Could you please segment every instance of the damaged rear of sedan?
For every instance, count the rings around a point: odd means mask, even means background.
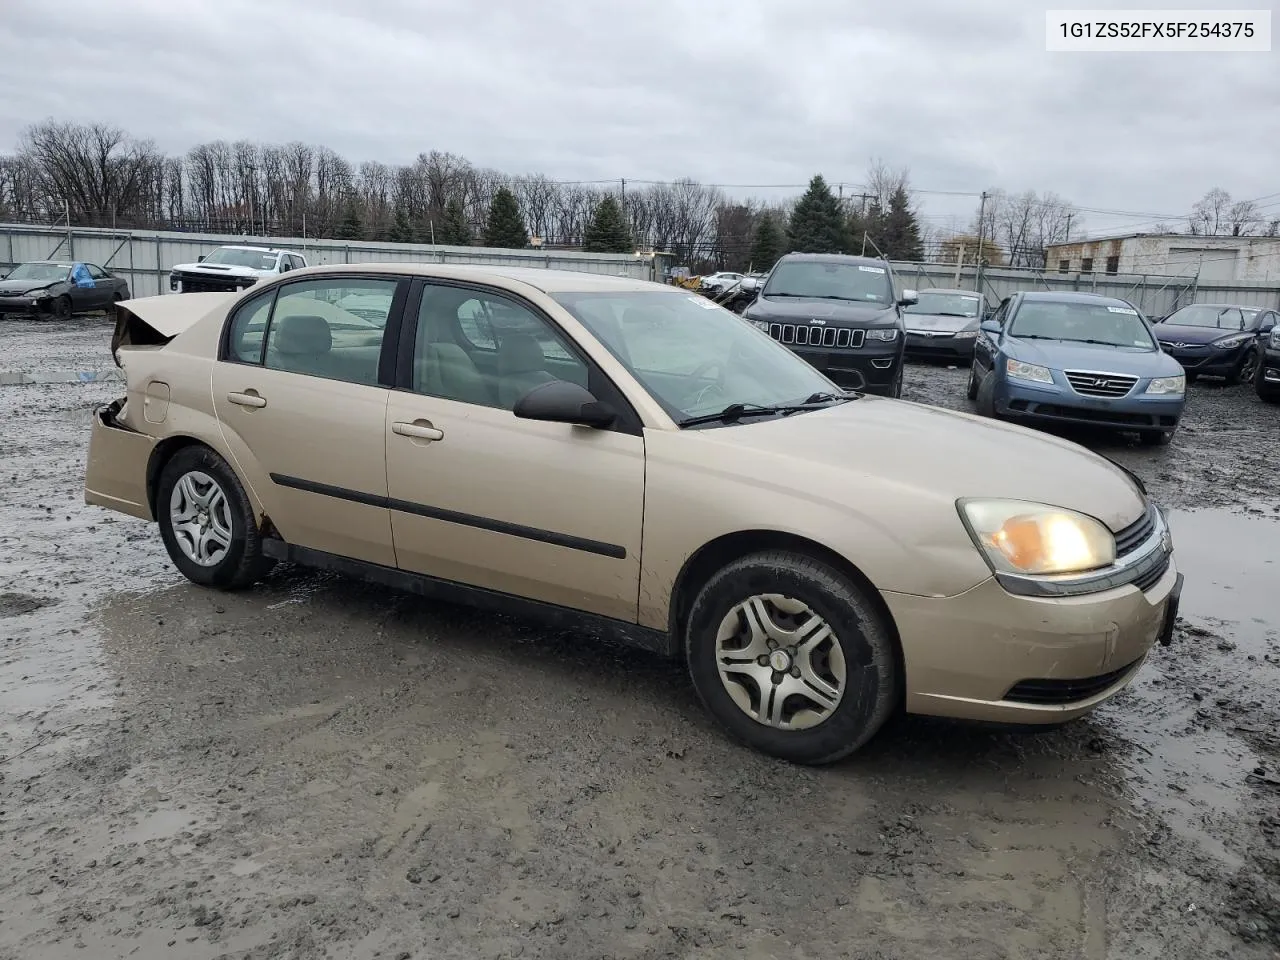
[[[233,293],[151,298],[121,304],[112,348],[127,378],[127,394],[94,415],[85,488],[86,501],[155,522],[175,567],[196,584],[231,590],[254,583],[278,560],[334,570],[431,596],[545,618],[683,660],[707,710],[736,738],[764,752],[799,763],[831,763],[867,742],[894,711],[1017,724],[1055,724],[1086,714],[1130,683],[1155,643],[1170,638],[1181,585],[1166,521],[1137,480],[1116,465],[1069,442],[960,413],[845,391],[768,335],[697,294],[643,281],[546,270],[416,264],[315,267]]]

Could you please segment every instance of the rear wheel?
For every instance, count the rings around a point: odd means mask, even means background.
[[[165,465],[160,473],[155,502],[155,511],[165,546],[176,567],[191,581],[200,585],[229,589],[238,589],[249,585],[267,573],[275,563],[264,556],[251,504],[241,484],[225,460],[209,448],[196,445],[182,448]]]
[[[737,739],[760,751],[798,764],[832,763],[859,749],[882,727],[898,700],[899,658],[890,630],[863,590],[845,575],[818,560],[786,551],[768,551],[747,556],[722,569],[702,587],[683,626],[687,656],[693,683],[709,712]]]

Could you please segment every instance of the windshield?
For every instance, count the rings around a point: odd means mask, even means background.
[[[232,248],[218,248],[208,255],[202,263],[209,264],[216,264],[245,267],[262,270],[270,270],[276,268],[278,254],[261,251]]]
[[[1165,318],[1165,324],[1213,328],[1234,329],[1242,329],[1247,315],[1238,308],[1200,304],[1185,307]]]
[[[1101,303],[1061,302],[1028,300],[1024,302],[1013,319],[1008,332],[1010,336],[1031,339],[1050,339],[1075,342],[1088,342],[1127,347],[1154,349],[1155,345],[1146,325],[1136,310],[1127,306]]]
[[[590,330],[677,421],[718,412],[731,405],[768,406],[802,402],[816,393],[841,393],[840,389],[799,357],[733,313],[700,296],[653,290],[599,293],[559,293],[552,296]]]
[[[884,267],[834,262],[794,260],[783,261],[775,267],[763,293],[764,297],[785,297],[830,298],[884,304],[891,302],[891,287],[887,271]]]
[[[15,267],[6,279],[15,280],[40,281],[51,282],[66,279],[71,268],[71,264],[59,263],[26,263]]]
[[[975,318],[979,315],[981,300],[977,294],[944,293],[932,291],[920,291],[918,295],[920,301],[905,308],[905,312],[915,314],[942,315]]]

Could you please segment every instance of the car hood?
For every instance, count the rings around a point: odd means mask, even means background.
[[[1117,531],[1136,521],[1146,508],[1146,497],[1119,465],[1076,444],[1030,429],[941,408],[866,395],[860,399],[813,412],[697,431],[699,438],[726,448],[713,459],[720,464],[752,463],[756,482],[804,495],[848,501],[851,489],[860,490],[859,497],[876,497],[879,490],[885,501],[911,502],[922,508],[930,504],[952,511],[957,498],[998,498],[1039,502],[1083,512]],[[933,523],[936,516],[913,510],[898,518],[907,525]],[[858,509],[875,509],[875,502],[858,501]]]
[[[19,295],[31,293],[57,285],[61,281],[19,280],[0,280],[0,295]]]
[[[948,332],[955,332],[967,329],[976,329],[978,325],[978,318],[946,315],[915,313],[907,313],[904,317],[904,323],[907,330],[924,330]]]
[[[1023,340],[1015,338],[1005,339],[1003,347],[1005,354],[1014,359],[1059,370],[1069,369],[1121,373],[1141,377],[1175,375],[1182,372],[1181,366],[1172,358],[1157,350],[1055,341]]]
[[[1206,344],[1225,337],[1250,332],[1225,328],[1214,328],[1161,323],[1154,328],[1159,340],[1169,343],[1180,342],[1190,344]]]
[[[896,323],[896,315],[892,306],[877,304],[863,304],[855,301],[797,298],[770,298],[760,297],[750,305],[748,315],[750,319],[774,320],[785,322],[807,322],[814,319],[854,323]]]
[[[212,276],[253,277],[259,277],[272,272],[271,271],[233,265],[207,264],[199,262],[174,265],[171,270],[195,273],[204,273]]]

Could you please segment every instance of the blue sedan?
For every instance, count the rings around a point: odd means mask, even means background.
[[[1126,301],[1092,294],[1023,292],[1004,300],[990,319],[982,323],[969,379],[968,394],[982,415],[1018,421],[1106,427],[1137,432],[1144,444],[1166,444],[1171,440],[1185,408],[1185,375],[1180,364],[1162,351],[1147,321]]]

